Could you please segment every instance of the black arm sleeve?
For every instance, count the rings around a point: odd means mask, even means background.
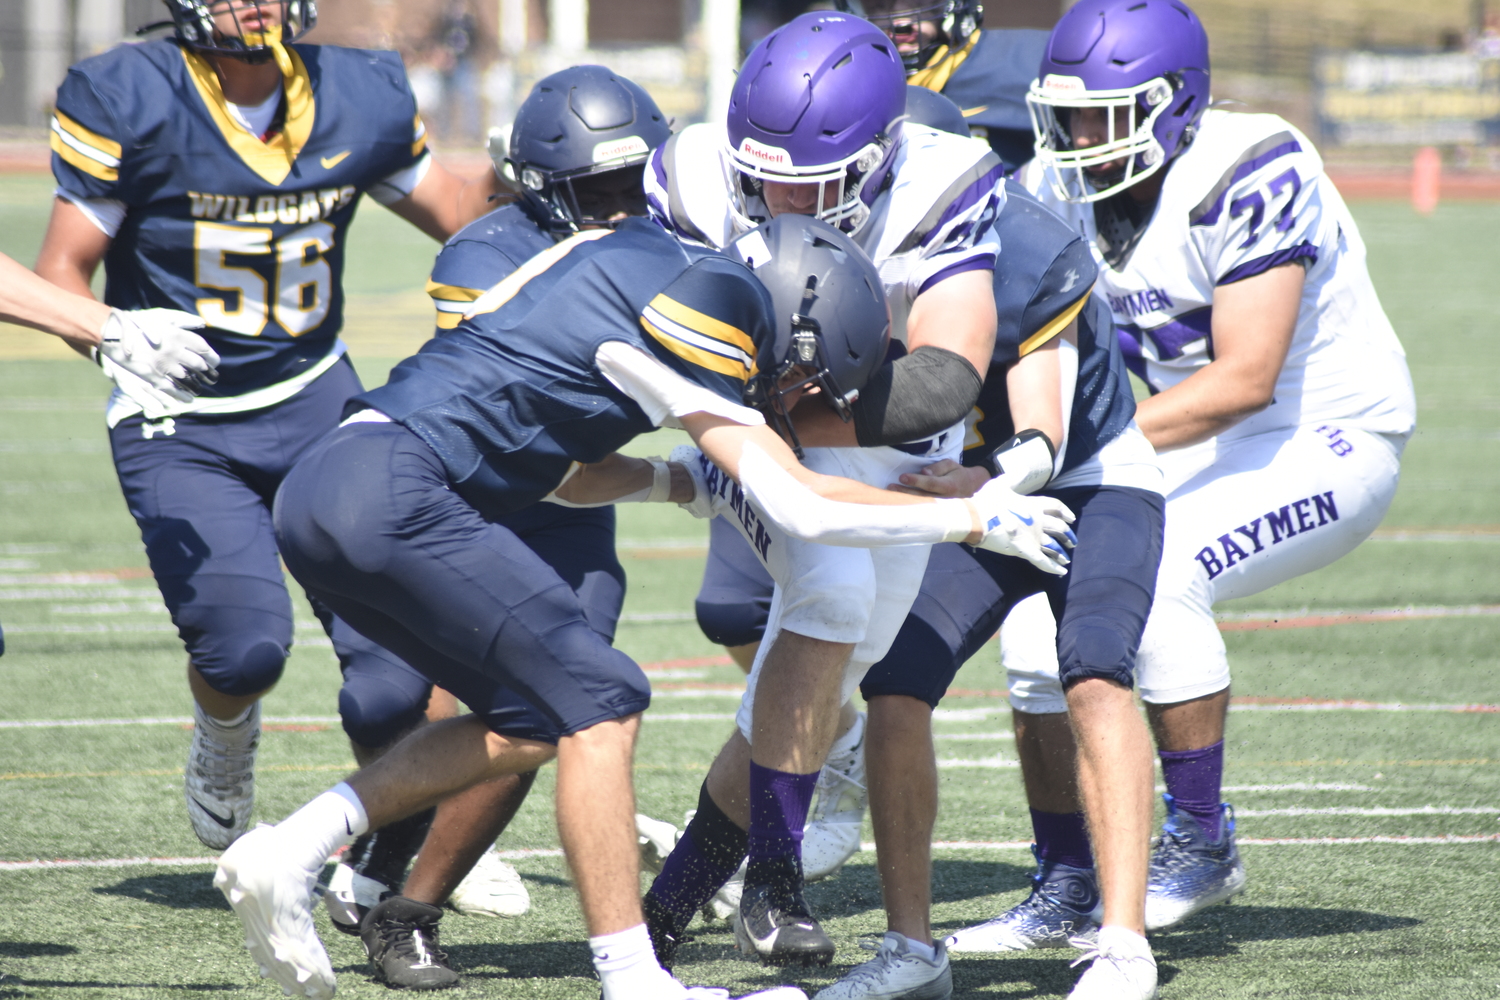
[[[862,390],[852,409],[857,441],[863,447],[899,444],[928,437],[949,427],[964,417],[977,402],[983,379],[970,362],[955,352],[932,346],[923,346],[879,368]]]

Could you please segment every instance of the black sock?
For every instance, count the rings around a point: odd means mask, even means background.
[[[399,892],[403,886],[408,867],[424,841],[436,810],[429,809],[365,834],[358,838],[345,855],[344,862],[360,874],[382,883],[394,892]]]

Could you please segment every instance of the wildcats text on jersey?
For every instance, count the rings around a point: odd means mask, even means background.
[[[264,224],[280,223],[290,225],[321,221],[352,204],[358,191],[352,184],[340,187],[301,191],[277,195],[247,196],[216,194],[188,191],[192,218]]]

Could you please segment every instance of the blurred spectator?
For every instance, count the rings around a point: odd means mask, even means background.
[[[442,114],[437,117],[441,133],[451,144],[478,145],[483,137],[479,93],[479,74],[476,62],[478,51],[478,25],[468,0],[451,0],[443,17],[437,23],[430,61],[441,75],[443,95]]]

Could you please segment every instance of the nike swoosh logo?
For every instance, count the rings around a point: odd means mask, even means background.
[[[987,110],[988,105],[983,105],[972,108],[964,109],[961,112],[964,117],[971,117]]]
[[[1017,512],[1011,512],[1021,521],[1026,525],[1029,526],[1033,525],[1034,521],[1030,518]]]
[[[351,151],[347,150],[332,157],[323,157],[319,160],[325,169],[332,169],[350,155]]]
[[[232,829],[234,822],[232,815],[228,818],[222,817],[206,807],[200,800],[193,798],[193,802],[203,812],[224,829]]]

